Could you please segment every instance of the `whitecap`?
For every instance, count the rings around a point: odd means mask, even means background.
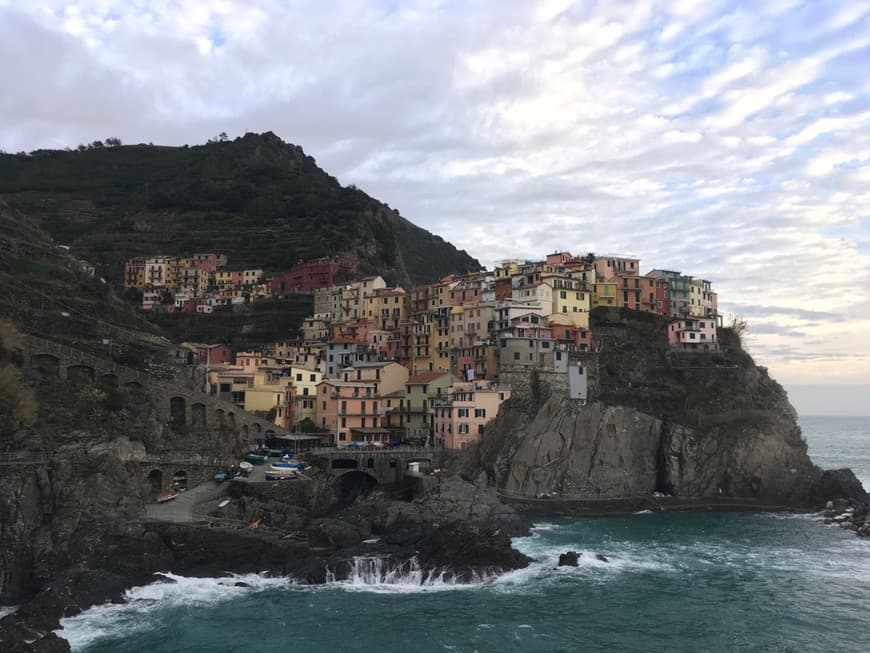
[[[262,574],[234,574],[219,578],[191,578],[168,573],[154,574],[171,582],[159,581],[147,585],[130,588],[124,594],[124,603],[99,605],[88,609],[78,615],[61,620],[61,629],[54,632],[68,641],[73,652],[85,649],[99,640],[116,636],[129,637],[130,633],[143,631],[156,626],[153,621],[142,616],[162,608],[209,605],[229,600],[249,592],[292,586],[294,581],[281,577],[272,577]]]

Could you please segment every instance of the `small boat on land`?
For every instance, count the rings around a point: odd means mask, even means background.
[[[283,462],[277,462],[271,463],[271,468],[274,470],[291,470],[302,471],[305,467],[305,463],[295,462],[281,461]]]
[[[228,498],[220,502],[217,507],[219,508],[223,508],[227,506],[230,502],[230,499]]]
[[[214,474],[214,479],[218,484],[225,482],[229,477],[228,473],[224,471],[220,471]]]
[[[254,453],[248,453],[245,457],[245,461],[250,463],[254,465],[261,465],[265,463],[267,459],[267,456],[262,455]]]
[[[295,469],[286,469],[265,471],[265,481],[275,481],[290,480],[298,478],[298,471]]]
[[[165,491],[158,496],[157,501],[159,503],[164,503],[176,498],[177,498],[178,492],[174,490],[170,489],[170,490]]]
[[[253,469],[254,465],[247,461],[243,461],[239,463],[239,469],[243,475],[248,476]]]

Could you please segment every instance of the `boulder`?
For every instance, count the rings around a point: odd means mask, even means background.
[[[605,555],[598,553],[596,554],[595,555],[595,559],[602,562],[608,563],[610,561],[609,560]]]
[[[348,548],[361,542],[364,538],[363,534],[353,525],[336,519],[320,519],[307,530],[308,541],[312,547],[337,548]]]
[[[569,551],[559,555],[558,566],[571,566],[575,567],[578,566],[578,560],[582,555],[582,553],[578,554],[577,552],[573,551]]]

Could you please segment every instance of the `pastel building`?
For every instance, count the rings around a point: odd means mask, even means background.
[[[611,256],[599,256],[594,259],[594,267],[598,279],[608,280],[620,275],[639,276],[639,258],[634,258]]]
[[[400,401],[399,410],[390,410],[389,423],[403,430],[405,437],[424,438],[429,438],[433,432],[434,402],[446,398],[449,389],[453,381],[452,374],[441,372],[426,372],[408,378],[404,394]]]
[[[317,386],[316,415],[318,426],[328,430],[332,443],[339,444],[351,441],[389,441],[391,433],[383,421],[386,414],[385,397],[403,391],[408,378],[408,369],[394,362],[389,361],[373,363],[359,363],[355,367],[342,370],[340,379],[325,379]]]
[[[458,382],[449,387],[445,398],[434,400],[433,411],[434,440],[436,444],[456,449],[465,449],[469,444],[480,441],[486,425],[497,415],[501,403],[510,397],[510,389],[489,380],[477,380],[466,382]]]
[[[718,349],[718,331],[715,317],[697,319],[693,318],[684,318],[670,322],[668,326],[668,338],[669,346],[675,349],[683,351],[714,351]]]

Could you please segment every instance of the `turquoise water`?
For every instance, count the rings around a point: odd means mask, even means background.
[[[810,457],[817,464],[826,469],[842,467],[850,467],[870,492],[870,417],[848,417],[804,416],[799,421],[808,444]]]
[[[99,652],[282,651],[297,649],[312,653],[342,651],[486,652],[621,651],[867,651],[869,647],[863,633],[870,622],[870,543],[838,528],[825,526],[810,516],[700,513],[680,514],[657,513],[613,518],[552,520],[538,525],[532,536],[515,540],[515,545],[538,560],[530,568],[472,586],[453,586],[444,582],[425,587],[397,578],[387,579],[369,564],[355,581],[305,589],[282,579],[242,577],[253,589],[233,587],[235,579],[176,579],[176,584],[152,585],[130,591],[128,604],[98,607],[63,624],[75,651]],[[853,465],[860,476],[870,477],[869,420],[847,424],[835,418],[801,419],[813,455],[829,466]],[[554,568],[559,553],[569,550],[584,551],[578,568]],[[596,562],[591,553],[604,553],[611,562]]]

